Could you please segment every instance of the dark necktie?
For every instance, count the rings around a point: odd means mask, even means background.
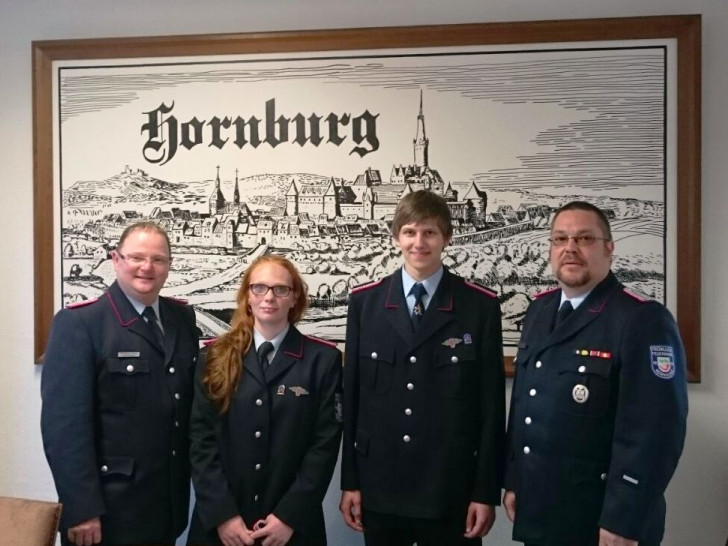
[[[156,340],[160,347],[164,347],[164,338],[163,333],[158,324],[156,314],[152,306],[146,306],[142,313],[142,316],[149,327],[151,332]]]
[[[562,304],[557,313],[554,328],[555,329],[559,327],[574,310],[573,306],[569,300],[565,300]]]
[[[260,345],[257,350],[258,361],[263,368],[266,368],[270,364],[267,357],[274,349],[273,343],[266,341]]]
[[[421,322],[425,309],[424,303],[422,298],[427,292],[424,286],[420,283],[415,283],[409,293],[415,296],[415,301],[411,317],[413,325],[417,327]]]

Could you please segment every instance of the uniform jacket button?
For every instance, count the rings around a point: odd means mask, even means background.
[[[105,473],[109,470],[107,465],[102,465],[101,468],[101,472]]]
[[[169,369],[169,373],[172,374],[174,374],[176,370],[175,369],[174,367],[170,367]]]
[[[376,360],[378,358],[378,354],[376,352],[372,352],[371,354],[371,358]]]
[[[417,358],[415,356],[411,356],[409,359],[410,363],[414,363],[413,364],[417,362]]]
[[[134,370],[134,366],[132,364],[128,364],[130,365],[127,365],[126,370],[128,373],[132,373]]]
[[[257,406],[261,406],[263,403],[261,399],[256,399],[255,403],[256,405]]]
[[[457,363],[458,361],[458,357],[456,356],[452,356],[451,358],[451,362],[453,363]]]
[[[411,391],[412,390],[414,389],[414,384],[412,383],[408,383],[406,386],[407,389]]]
[[[411,437],[409,435],[405,435],[403,436],[403,440],[405,443],[409,443],[411,441]]]

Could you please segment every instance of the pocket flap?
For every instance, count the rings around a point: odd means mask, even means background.
[[[111,373],[122,373],[126,375],[132,375],[142,373],[149,373],[150,369],[150,363],[148,360],[135,358],[125,358],[121,359],[117,358],[107,359],[108,368]]]
[[[106,476],[119,475],[129,477],[133,474],[135,459],[129,456],[108,456],[103,458],[101,466],[101,472],[102,476]]]

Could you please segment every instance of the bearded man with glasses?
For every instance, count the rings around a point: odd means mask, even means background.
[[[172,544],[187,526],[190,472],[188,441],[189,418],[198,341],[194,311],[183,302],[158,295],[168,276],[172,259],[168,234],[154,222],[141,222],[126,227],[112,256],[116,280],[100,298],[69,306],[54,317],[46,350],[41,382],[42,406],[41,424],[44,447],[63,509],[60,528],[62,544]]]
[[[550,263],[559,287],[536,295],[527,312],[515,362],[516,369],[509,416],[504,505],[507,515],[514,522],[513,539],[534,546],[656,546],[663,540],[665,513],[664,493],[683,449],[686,428],[687,402],[685,354],[676,323],[668,310],[661,304],[629,292],[610,271],[615,244],[605,212],[589,203],[574,201],[558,209],[551,224]]]

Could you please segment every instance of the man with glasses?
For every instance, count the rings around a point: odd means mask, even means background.
[[[513,539],[535,546],[597,546],[658,545],[663,537],[665,513],[664,492],[681,455],[685,436],[687,405],[685,354],[675,320],[663,305],[628,292],[610,270],[615,246],[606,215],[592,204],[576,201],[559,208],[551,222],[550,263],[560,287],[537,295],[529,307],[517,353],[509,419],[504,506],[514,524]]]
[[[141,222],[126,227],[112,256],[116,280],[101,297],[62,309],[53,319],[41,380],[42,407],[41,424],[44,447],[63,509],[60,529],[63,544],[172,544],[187,526],[189,490],[188,427],[194,369],[198,348],[194,311],[182,302],[158,296],[171,268],[171,250],[167,233],[154,222]]]

